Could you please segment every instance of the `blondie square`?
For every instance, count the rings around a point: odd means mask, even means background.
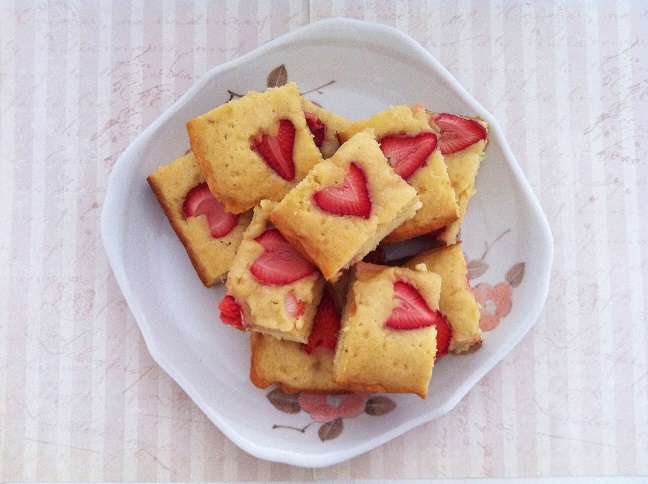
[[[301,391],[333,393],[344,390],[334,381],[333,360],[340,324],[339,310],[328,288],[324,292],[316,313],[312,330],[307,345],[278,338],[267,334],[251,332],[251,361],[250,378],[255,387],[266,388],[275,382],[285,393],[295,393]]]
[[[451,186],[443,156],[437,146],[437,136],[430,127],[427,113],[422,105],[393,107],[352,125],[343,133],[343,137],[367,127],[372,127],[383,152],[391,165],[398,174],[417,190],[422,206],[415,216],[406,221],[387,236],[383,243],[390,244],[432,232],[448,225],[459,218],[458,206]]]
[[[223,202],[228,211],[239,213],[251,209],[263,199],[278,201],[306,175],[322,158],[307,124],[302,104],[302,98],[295,83],[261,92],[251,92],[240,98],[226,103],[188,122],[187,127],[192,148],[211,190],[217,198]]]
[[[302,98],[302,106],[304,110],[307,124],[313,136],[314,141],[316,145],[320,150],[324,159],[328,159],[336,152],[340,145],[338,138],[338,134],[351,125],[351,121],[319,106],[306,98]]]
[[[341,385],[355,391],[374,391],[398,393],[415,393],[425,399],[435,359],[446,352],[449,339],[449,325],[438,311],[441,277],[422,268],[418,270],[381,266],[360,262],[354,267],[353,278],[342,317],[341,328],[334,360],[335,379]]]
[[[442,282],[439,304],[440,311],[446,318],[452,328],[452,335],[449,350],[455,353],[464,352],[476,344],[481,342],[482,337],[479,325],[480,314],[479,305],[470,289],[465,259],[459,243],[453,245],[432,249],[416,256],[406,263],[404,267],[413,268],[420,264],[425,264],[428,270],[440,275]]]
[[[405,105],[396,106],[380,112],[370,117],[353,123],[345,129],[341,130],[338,136],[343,143],[357,133],[370,129],[374,131],[377,138],[389,133],[400,132],[418,132],[430,129],[427,112],[422,104],[417,104],[409,106]]]
[[[480,164],[483,158],[488,139],[488,124],[480,119],[458,116],[446,113],[438,114],[430,113],[430,123],[439,135],[439,144],[440,150],[444,157],[450,182],[457,199],[459,208],[457,220],[437,234],[436,238],[450,245],[455,243],[467,209],[468,202],[475,192],[475,181]]]
[[[284,236],[307,257],[317,265],[327,280],[334,281],[338,279],[342,271],[360,260],[378,245],[381,240],[396,227],[413,215],[420,206],[416,190],[409,185],[390,168],[372,134],[362,132],[355,135],[341,146],[333,157],[315,166],[305,179],[287,195],[270,214],[270,219]]]
[[[303,343],[307,342],[325,282],[319,271],[295,249],[288,242],[277,229],[268,225],[268,215],[275,206],[275,202],[264,200],[254,210],[254,216],[244,235],[231,267],[226,284],[226,296],[219,306],[222,321],[242,329],[249,329],[266,333],[278,337]]]
[[[223,206],[209,191],[193,153],[189,152],[171,163],[158,168],[147,180],[172,227],[184,246],[192,264],[204,285],[208,287],[223,280],[226,276],[239,245],[243,237],[243,233],[252,218],[252,211],[236,215],[226,212]]]

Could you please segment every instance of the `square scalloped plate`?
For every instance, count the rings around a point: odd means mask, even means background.
[[[101,225],[102,237],[114,274],[155,360],[176,381],[225,435],[248,453],[263,459],[308,467],[328,466],[355,457],[451,410],[472,387],[520,340],[539,316],[547,296],[553,245],[548,223],[495,121],[428,52],[405,34],[388,26],[345,19],[332,19],[315,23],[283,36],[238,59],[212,69],[129,146],[113,167],[104,203]],[[297,432],[276,425],[303,427],[312,421],[308,413],[287,414],[270,403],[267,390],[256,389],[249,381],[249,337],[222,324],[218,320],[217,304],[225,293],[222,285],[209,289],[202,286],[145,179],[159,166],[170,162],[189,148],[185,122],[230,99],[228,92],[264,91],[269,72],[284,64],[290,81],[296,81],[303,93],[324,86],[306,95],[326,108],[356,121],[394,105],[422,102],[435,111],[480,116],[490,124],[490,142],[477,181],[478,193],[471,201],[462,232],[463,248],[469,258],[482,261],[473,277],[510,280],[512,308],[496,329],[484,334],[483,347],[470,355],[449,355],[436,364],[427,400],[411,395],[388,395],[396,407],[380,417],[365,413],[344,421],[344,431],[334,438],[322,439],[317,430]],[[487,259],[478,256],[489,246]]]

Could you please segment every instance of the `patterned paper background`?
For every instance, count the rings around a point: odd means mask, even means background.
[[[250,2],[120,1],[53,1],[45,2],[0,1],[0,481],[100,481],[281,480],[379,478],[648,474],[648,367],[647,363],[648,247],[648,5],[642,1],[580,2],[513,0],[432,2],[344,1],[256,1]],[[153,362],[109,268],[99,235],[99,218],[109,171],[127,145],[208,69],[314,20],[343,16],[389,24],[403,30],[429,50],[500,123],[551,224],[556,248],[549,299],[543,314],[531,332],[452,412],[358,458],[329,468],[312,470],[265,462],[243,453],[209,422],[178,386]]]

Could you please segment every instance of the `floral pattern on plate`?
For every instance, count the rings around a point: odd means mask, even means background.
[[[273,429],[285,429],[294,430],[304,433],[314,424],[320,424],[317,433],[322,442],[334,439],[341,435],[344,428],[344,419],[353,418],[365,413],[371,416],[383,416],[396,408],[396,403],[388,397],[380,395],[372,395],[368,393],[326,394],[319,394],[307,392],[288,394],[276,388],[266,395],[273,406],[282,412],[289,414],[295,414],[303,411],[310,414],[311,422],[302,427],[278,424],[273,424]]]

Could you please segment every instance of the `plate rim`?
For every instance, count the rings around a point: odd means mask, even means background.
[[[509,146],[498,123],[432,55],[412,38],[396,28],[383,24],[345,18],[330,18],[308,24],[274,39],[241,56],[211,68],[194,83],[191,88],[162,113],[131,142],[114,164],[109,175],[101,214],[100,229],[102,241],[114,276],[142,334],[148,350],[154,360],[189,396],[193,401],[230,440],[247,453],[262,459],[304,467],[317,468],[336,464],[367,452],[422,424],[438,418],[451,410],[522,338],[540,316],[548,295],[553,255],[553,239],[548,221],[530,185]],[[361,33],[374,39],[371,43],[394,49],[411,51],[430,69],[440,75],[465,102],[490,125],[490,137],[497,139],[504,158],[527,201],[535,219],[540,222],[539,231],[543,239],[538,245],[542,250],[537,255],[541,260],[539,267],[545,271],[537,275],[541,285],[536,287],[540,295],[528,309],[526,316],[513,333],[511,345],[501,347],[475,372],[465,382],[454,398],[432,412],[413,418],[355,446],[314,454],[271,448],[244,437],[217,412],[210,405],[157,346],[148,321],[131,287],[122,258],[125,246],[125,231],[123,225],[116,228],[112,223],[116,214],[125,213],[126,200],[118,195],[126,191],[115,182],[130,168],[126,161],[135,158],[156,131],[179,111],[197,92],[219,75],[285,44],[308,37],[312,39],[331,38],[334,32],[350,35]],[[383,37],[380,42],[375,42],[377,33]],[[391,46],[386,39],[398,40]]]

